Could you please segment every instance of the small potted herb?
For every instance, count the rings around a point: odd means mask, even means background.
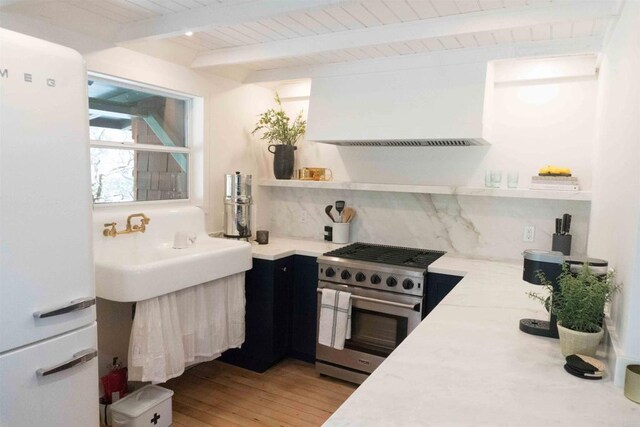
[[[577,274],[572,273],[568,264],[563,265],[562,272],[558,278],[557,292],[553,293],[553,285],[541,271],[538,276],[545,289],[551,294],[551,302],[548,296],[532,292],[528,292],[529,296],[541,302],[556,315],[562,354],[566,356],[573,354],[578,354],[594,356],[603,335],[602,327],[604,316],[604,306],[621,287],[614,280],[614,274],[610,272],[603,276],[599,276],[593,273],[586,263]]]
[[[279,109],[272,108],[261,114],[252,135],[259,131],[262,131],[261,139],[265,140],[269,142],[268,150],[274,155],[274,163],[273,168],[276,179],[291,179],[294,168],[294,150],[296,150],[296,144],[306,131],[306,121],[301,118],[303,113],[301,110],[291,124],[291,118],[283,111],[281,100],[276,92],[275,99]]]

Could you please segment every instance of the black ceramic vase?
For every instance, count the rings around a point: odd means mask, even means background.
[[[292,179],[294,168],[294,151],[297,147],[292,145],[278,144],[269,145],[268,149],[274,156],[273,170],[276,179]]]

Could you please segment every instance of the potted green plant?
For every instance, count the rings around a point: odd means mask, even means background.
[[[571,272],[569,265],[565,263],[562,268],[562,272],[558,278],[557,287],[555,292],[552,284],[541,271],[538,276],[545,289],[549,292],[550,296],[529,292],[529,296],[541,302],[556,315],[562,355],[567,356],[573,354],[578,354],[594,356],[603,334],[602,326],[604,317],[604,309],[605,305],[619,289],[621,285],[615,284],[613,271],[603,276],[594,274],[586,263],[577,274]]]
[[[277,92],[275,98],[278,108],[276,109],[272,108],[261,114],[252,135],[259,131],[262,131],[261,139],[265,140],[269,142],[268,150],[274,155],[274,160],[273,169],[276,179],[291,179],[294,168],[294,153],[298,140],[306,133],[306,122],[302,117],[303,111],[300,111],[292,124],[290,117],[283,111],[281,100]]]

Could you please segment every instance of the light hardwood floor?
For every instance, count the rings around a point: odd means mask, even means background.
[[[168,382],[164,386],[174,391],[173,402],[173,427],[245,426],[320,426],[351,394],[357,386],[346,382],[316,375],[312,364],[290,359],[286,359],[262,374],[257,373],[217,361],[200,364],[186,371],[183,375]]]

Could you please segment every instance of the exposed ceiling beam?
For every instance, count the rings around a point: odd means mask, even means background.
[[[344,0],[263,0],[259,1],[232,2],[224,4],[214,4],[207,6],[140,21],[136,23],[123,25],[113,37],[114,43],[123,43],[134,40],[171,37],[184,34],[187,30],[195,32],[220,26],[224,26],[259,20],[303,10],[344,3]]]
[[[574,1],[553,3],[548,6],[531,6],[509,9],[503,9],[388,25],[319,35],[209,51],[198,55],[191,65],[195,68],[202,67],[211,67],[265,61],[344,49],[430,38],[436,38],[478,32],[529,26],[546,23],[584,20],[612,16],[618,11],[614,2],[592,2]]]
[[[429,53],[369,59],[339,63],[323,64],[256,71],[249,73],[242,83],[260,83],[276,81],[294,80],[304,78],[316,78],[377,72],[384,72],[407,69],[423,68],[488,61],[512,58],[519,58],[596,53],[602,49],[602,37],[584,37],[567,39],[531,42],[507,45],[501,45],[473,48],[447,50]]]

